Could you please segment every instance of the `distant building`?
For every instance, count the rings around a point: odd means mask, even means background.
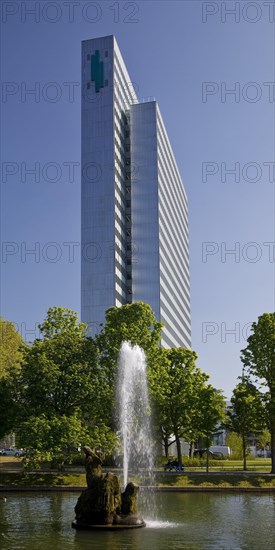
[[[108,308],[138,301],[149,303],[157,318],[166,325],[162,333],[162,345],[167,348],[174,347],[191,347],[190,302],[188,244],[188,211],[186,194],[157,103],[154,99],[140,101],[137,97],[114,36],[108,36],[84,41],[82,45],[82,205],[81,210],[82,230],[81,319],[89,325],[92,333],[97,332]]]

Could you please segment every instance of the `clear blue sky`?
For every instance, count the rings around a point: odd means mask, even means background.
[[[34,2],[3,2],[1,16],[2,137],[1,236],[2,244],[1,315],[17,323],[24,338],[32,339],[36,324],[43,320],[49,306],[58,305],[80,310],[80,167],[80,116],[81,40],[114,33],[139,97],[155,96],[159,104],[189,198],[192,329],[193,348],[199,355],[199,366],[211,376],[211,382],[229,397],[241,372],[240,351],[245,345],[250,323],[263,313],[274,311],[274,250],[271,244],[274,239],[274,28],[272,4],[239,2],[162,1],[112,2],[106,1],[92,2],[36,2],[36,15],[26,14],[23,7],[33,8]],[[75,163],[75,173],[70,182],[68,163]],[[34,167],[36,162],[37,180],[24,170]],[[63,243],[76,243],[73,257],[69,258],[69,246]],[[26,249],[33,249],[36,243],[37,256],[25,254]],[[25,95],[25,91],[34,88],[36,82],[36,95]],[[234,168],[238,171],[232,175],[225,171]],[[225,13],[236,6],[236,14]],[[234,249],[236,254],[225,254]],[[235,94],[225,93],[235,89]]]

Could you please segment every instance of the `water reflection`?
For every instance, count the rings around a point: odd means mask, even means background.
[[[78,495],[73,493],[43,495],[22,493],[18,494],[10,493],[5,503],[0,500],[0,547],[9,550],[142,550],[217,550],[258,550],[262,547],[266,550],[274,550],[275,530],[275,496],[247,494],[240,495],[205,493],[158,493],[157,497],[160,505],[159,518],[147,516],[148,528],[130,531],[114,532],[77,532],[71,529],[71,521],[74,516],[74,508]]]

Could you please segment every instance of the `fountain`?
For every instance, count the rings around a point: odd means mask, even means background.
[[[83,447],[86,457],[85,462],[87,489],[82,492],[75,507],[76,519],[72,523],[72,527],[76,529],[115,529],[145,527],[144,519],[137,513],[137,498],[139,487],[132,482],[128,482],[129,467],[131,466],[137,469],[146,469],[152,472],[153,464],[152,439],[150,431],[149,412],[149,400],[148,395],[145,354],[142,349],[127,342],[123,342],[120,352],[118,370],[117,399],[119,410],[119,433],[121,437],[123,446],[123,473],[124,491],[121,492],[119,481],[117,476],[111,473],[102,474],[102,465],[104,457],[100,451],[93,450],[87,446]]]
[[[95,451],[85,445],[84,450],[86,457],[85,463],[87,487],[81,494],[75,507],[76,520],[72,522],[72,527],[76,529],[109,529],[134,528],[146,526],[144,522],[137,512],[137,500],[138,486],[129,482],[125,490],[122,494],[117,476],[111,473],[106,474],[102,473],[102,463],[104,459],[104,455],[99,451]]]
[[[133,346],[127,342],[123,342],[120,350],[117,389],[117,401],[119,408],[119,431],[123,444],[123,459],[124,487],[126,487],[130,464],[135,471],[145,469],[148,473],[152,472],[154,463],[154,456],[150,423],[150,413],[145,354],[143,350],[137,345]]]

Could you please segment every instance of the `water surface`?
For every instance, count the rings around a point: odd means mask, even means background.
[[[275,496],[246,493],[238,495],[207,493],[157,493],[159,510],[156,517],[147,513],[143,514],[147,524],[147,528],[130,531],[108,532],[77,532],[71,528],[71,522],[74,517],[74,507],[78,497],[77,493],[52,494],[8,493],[6,503],[0,498],[0,548],[4,550],[145,550],[208,550],[212,549],[227,550],[275,550]]]

